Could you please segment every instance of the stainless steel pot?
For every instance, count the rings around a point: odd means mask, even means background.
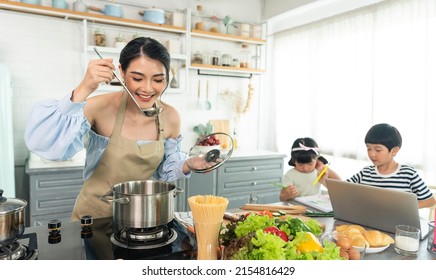
[[[144,181],[128,181],[114,185],[109,193],[101,197],[102,200],[112,202],[113,208],[113,216],[114,222],[119,229],[126,228],[148,228],[163,225],[169,223],[174,217],[174,200],[177,195],[183,192],[181,188],[176,188],[175,184],[152,180],[146,180]]]
[[[24,233],[25,227],[25,208],[27,204],[27,201],[20,199],[3,197],[3,193],[4,191],[0,189],[0,244],[8,244],[14,241]]]

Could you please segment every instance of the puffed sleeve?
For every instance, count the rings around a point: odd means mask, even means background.
[[[83,149],[83,138],[90,129],[90,124],[84,115],[83,109],[86,102],[77,103],[70,101],[71,93],[59,100],[50,99],[41,101],[34,105],[31,111],[26,125],[24,139],[27,146],[30,151],[48,160],[69,160],[79,151]]]
[[[187,158],[187,154],[181,151],[181,142],[183,138],[180,136],[177,138],[169,138],[165,140],[164,145],[165,153],[163,162],[160,165],[154,175],[156,179],[164,181],[174,181],[181,178],[189,178],[192,173],[184,174],[182,168],[184,163]]]

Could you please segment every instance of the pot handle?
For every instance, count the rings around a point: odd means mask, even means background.
[[[129,202],[129,198],[123,197],[117,199],[113,199],[113,196],[110,194],[113,192],[110,192],[100,197],[100,200],[110,203],[112,202],[122,204],[128,204]],[[110,198],[107,198],[108,197]]]
[[[174,194],[174,198],[175,197],[184,192],[184,190],[180,188],[177,187],[175,190]]]
[[[94,11],[102,13],[104,13],[104,9],[102,8],[97,7],[93,6],[88,6],[88,9]]]

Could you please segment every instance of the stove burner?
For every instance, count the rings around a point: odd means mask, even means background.
[[[0,245],[0,260],[36,260],[38,257],[38,251],[36,248],[36,234],[35,233],[29,234],[24,235],[17,241],[11,243],[5,244]],[[18,241],[29,238],[29,244],[27,245],[22,244]]]
[[[169,229],[166,227],[154,227],[156,228],[137,229],[133,228],[122,230],[117,233],[113,233],[110,238],[113,244],[123,248],[130,249],[149,249],[162,247],[172,243],[177,237],[177,233],[173,228]]]

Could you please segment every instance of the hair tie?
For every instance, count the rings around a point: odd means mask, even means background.
[[[299,146],[301,147],[292,148],[291,152],[298,151],[310,151],[310,150],[314,151],[316,155],[319,155],[319,148],[317,147],[308,147],[304,145],[301,143],[299,143]]]

